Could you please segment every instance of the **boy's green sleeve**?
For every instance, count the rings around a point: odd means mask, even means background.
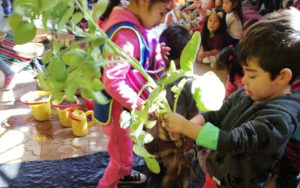
[[[219,135],[220,129],[209,122],[207,122],[202,128],[200,132],[197,137],[196,142],[197,145],[203,146],[209,149],[216,150],[217,148]]]

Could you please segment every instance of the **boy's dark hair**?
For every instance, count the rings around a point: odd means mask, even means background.
[[[250,19],[246,22],[244,23],[242,29],[243,31],[247,30],[250,26],[259,21],[259,19],[257,18],[252,18]]]
[[[159,38],[159,43],[164,42],[166,45],[167,46],[171,48],[170,54],[168,55],[168,59],[173,60],[180,58],[180,56],[184,48],[189,40],[190,40],[191,36],[190,31],[185,28],[179,25],[170,25],[172,26],[168,26],[162,33]]]
[[[232,84],[234,84],[235,76],[236,75],[244,76],[243,71],[243,70],[239,62],[236,52],[235,48],[231,47],[224,47],[219,53],[217,60],[217,68],[220,69],[227,69],[229,72],[229,79]]]
[[[239,54],[241,63],[247,65],[247,60],[250,58],[258,58],[260,67],[264,70],[270,73],[272,81],[273,81],[283,68],[289,68],[292,72],[292,77],[290,84],[292,83],[299,74],[300,50],[300,29],[299,25],[300,11],[296,9],[292,8],[290,9],[285,9],[281,10],[268,14],[248,29],[246,36],[241,42],[239,49]]]
[[[205,51],[212,50],[208,48],[208,44],[210,33],[207,27],[207,23],[208,23],[209,16],[206,16],[205,18],[201,32],[201,38],[202,42],[201,42],[204,49],[204,51]],[[226,41],[228,36],[227,31],[227,29],[225,19],[225,12],[220,8],[216,8],[214,9],[216,13],[221,12],[223,13],[223,18],[220,18],[218,15],[220,22],[220,26],[218,30],[215,32],[220,32],[225,34],[225,39]]]

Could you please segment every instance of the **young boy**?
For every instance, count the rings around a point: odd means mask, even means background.
[[[173,113],[164,115],[167,130],[173,134],[177,133],[188,136],[196,140],[197,145],[205,146],[213,151],[207,156],[206,165],[209,174],[219,187],[261,188],[265,186],[270,178],[272,170],[278,160],[282,157],[287,143],[299,121],[300,113],[300,95],[291,93],[291,85],[300,72],[299,61],[300,63],[300,29],[296,20],[300,17],[300,12],[295,9],[289,9],[276,12],[267,15],[259,21],[249,28],[245,37],[240,44],[239,51],[243,69],[245,74],[243,80],[244,87],[231,95],[224,103],[220,110],[203,113],[198,115],[189,121],[177,114]]]

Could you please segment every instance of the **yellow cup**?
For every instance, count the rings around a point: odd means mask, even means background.
[[[80,110],[76,110],[72,112],[70,112],[70,116],[72,124],[72,130],[74,135],[77,136],[86,136],[88,133],[88,129],[95,124],[94,112],[91,110],[84,112]],[[91,116],[91,120],[89,122],[87,119],[88,116]]]
[[[67,101],[67,98],[65,97],[63,97],[63,100],[59,101],[56,100],[52,102],[52,107],[53,105],[56,109],[59,120],[62,126],[66,127],[70,127],[72,126],[70,117],[69,116],[69,111],[73,111],[78,109],[79,103],[79,101],[76,96],[74,98],[75,104],[71,105],[63,105],[62,103],[65,101]]]
[[[49,120],[51,116],[51,109],[50,100],[48,100],[48,102],[43,104],[31,105],[30,106],[34,119],[39,120],[37,121],[42,121]]]
[[[23,103],[30,106],[34,119],[40,121],[44,121],[49,120],[51,116],[51,111],[50,98],[49,92],[45,91],[32,91],[23,95],[21,98],[22,103]]]

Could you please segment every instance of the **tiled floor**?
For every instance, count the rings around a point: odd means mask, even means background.
[[[55,109],[52,108],[52,118],[48,121],[41,122],[34,120],[29,106],[20,102],[20,97],[28,91],[36,90],[36,84],[30,71],[18,73],[16,79],[16,87],[10,91],[1,92],[0,113],[0,120],[2,123],[0,129],[0,162],[1,164],[13,162],[38,160],[50,160],[74,157],[94,153],[99,151],[106,150],[107,137],[102,133],[101,125],[97,124],[89,129],[89,134],[84,137],[77,137],[72,134],[72,128],[66,128],[61,126]],[[207,65],[197,65],[195,66],[196,72],[200,73],[204,69],[210,69]],[[22,84],[24,77],[27,77],[28,81]]]
[[[0,128],[0,164],[23,161],[46,160],[50,160],[66,158],[91,154],[100,151],[106,150],[107,137],[102,133],[101,125],[97,124],[89,129],[89,134],[84,137],[77,137],[72,134],[72,129],[68,128],[62,127],[58,119],[55,109],[52,108],[52,116],[50,120],[42,122],[39,122],[33,119],[31,111],[28,105],[25,105],[20,102],[20,97],[24,94],[30,91],[37,90],[33,72],[29,70],[25,71],[18,70],[17,68],[12,67],[16,73],[16,84],[15,88],[9,91],[0,91],[0,122],[2,122]],[[210,70],[209,66],[205,65],[195,64],[195,74],[201,74]],[[220,77],[224,83],[224,77],[223,72],[215,71]],[[3,84],[3,75],[0,71],[0,90]],[[0,23],[1,29],[7,29],[7,23]],[[7,22],[0,14],[1,22]]]
[[[84,137],[75,137],[72,132],[72,128],[66,128],[61,126],[55,109],[52,108],[52,115],[50,120],[42,122],[36,121],[33,117],[29,106],[20,102],[20,96],[29,91],[36,90],[35,81],[28,83],[18,83],[12,91],[1,92],[2,99],[0,105],[1,122],[2,122],[0,129],[0,164],[4,163],[24,161],[43,160],[49,160],[73,157],[94,153],[106,149],[106,137],[103,133],[100,125],[96,124],[89,129],[89,134]]]

